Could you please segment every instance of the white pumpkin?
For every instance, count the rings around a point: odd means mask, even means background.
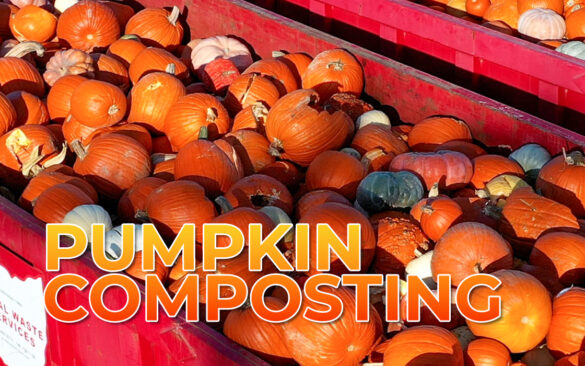
[[[217,36],[207,38],[198,43],[193,49],[191,53],[191,59],[193,67],[196,70],[214,60],[220,58],[228,59],[232,61],[238,69],[242,72],[249,66],[251,65],[253,61],[248,47],[238,40],[234,38],[225,36]]]
[[[93,204],[89,204],[87,205],[82,205],[78,206],[66,214],[62,223],[70,224],[74,224],[82,228],[86,233],[88,241],[92,242],[92,224],[104,224],[106,233],[112,229],[112,222],[109,213],[101,206]]]
[[[54,5],[55,9],[60,13],[62,13],[70,7],[74,5],[80,1],[81,0],[55,0]]]
[[[341,149],[340,151],[344,153],[354,157],[358,160],[361,160],[361,154],[356,150],[352,148],[348,147]]]
[[[356,129],[361,128],[369,124],[379,124],[389,126],[391,126],[391,122],[387,115],[383,112],[378,110],[373,110],[366,112],[359,116],[356,121]]]
[[[8,2],[18,7],[19,8],[21,8],[28,5],[33,5],[41,7],[47,5],[47,0],[8,0],[10,1],[5,1],[3,2]]]
[[[551,9],[536,8],[525,11],[520,17],[518,23],[518,32],[529,37],[541,40],[553,40],[563,38],[566,32],[566,26],[564,18]]]
[[[508,157],[521,165],[527,176],[531,179],[536,179],[540,170],[547,162],[551,160],[551,155],[545,148],[537,144],[526,144],[514,151]],[[583,44],[584,51],[585,53],[585,44]]]
[[[292,224],[292,221],[288,215],[283,210],[278,207],[274,206],[264,206],[259,210],[268,216],[272,220],[275,225],[282,224]],[[295,232],[294,227],[285,235],[284,240],[285,243],[294,243]]]
[[[412,275],[419,277],[430,289],[436,289],[437,285],[433,278],[431,266],[431,263],[434,251],[430,251],[425,253],[417,258],[414,259],[407,264],[405,272],[407,276]]]
[[[105,240],[105,252],[109,255],[114,259],[120,258],[122,251],[123,244],[122,239],[122,224],[112,229],[106,233]],[[142,225],[138,224],[134,224],[134,234],[135,252],[143,251],[143,242]]]
[[[558,52],[574,57],[585,60],[585,43],[580,41],[571,41],[561,45],[555,49]]]

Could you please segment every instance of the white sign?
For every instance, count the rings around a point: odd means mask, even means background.
[[[41,278],[21,280],[17,278],[12,278],[9,272],[0,265],[0,357],[7,366],[45,366],[45,350],[47,342],[46,325],[46,315],[44,306],[43,287]]]

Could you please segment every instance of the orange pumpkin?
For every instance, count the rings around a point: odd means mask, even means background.
[[[495,214],[492,217],[492,211],[496,211],[487,199],[480,198],[475,196],[470,197],[453,197],[453,200],[461,207],[463,214],[460,219],[464,222],[479,222],[493,228],[497,228],[498,224]]]
[[[265,175],[269,176],[279,181],[288,187],[291,191],[296,189],[303,179],[304,175],[302,171],[293,163],[289,161],[275,161],[262,169],[259,173]]]
[[[569,39],[576,39],[580,38],[585,37],[585,8],[581,8],[573,12],[568,15],[566,19],[566,26],[567,30],[566,37]]]
[[[137,54],[132,61],[128,69],[130,79],[134,85],[136,84],[140,78],[149,73],[160,71],[169,73],[175,76],[182,81],[186,81],[189,76],[189,72],[185,64],[175,56],[166,50],[158,48],[147,47]]]
[[[553,355],[558,358],[570,355],[577,352],[584,350],[585,344],[585,288],[574,287],[563,291],[556,296],[553,302],[551,326],[546,339],[548,347]]]
[[[352,205],[350,201],[339,193],[329,190],[322,189],[324,190],[316,190],[309,192],[305,194],[297,201],[296,208],[296,217],[297,221],[301,217],[312,208],[328,202],[332,202],[344,204],[348,206]]]
[[[469,14],[479,17],[483,17],[485,13],[491,4],[490,0],[467,0],[465,4],[466,12]]]
[[[353,94],[359,97],[363,91],[364,81],[363,68],[357,59],[350,53],[343,49],[332,49],[321,52],[313,59],[302,76],[302,88],[307,89],[313,89],[318,93],[321,100],[325,101],[330,98],[333,94],[341,92]]]
[[[47,108],[51,120],[57,123],[63,123],[66,117],[70,114],[71,104],[71,98],[76,87],[83,82],[87,80],[85,77],[77,75],[69,75],[59,78],[51,88],[47,96]]]
[[[112,84],[103,81],[93,80],[88,80],[79,84],[74,91],[71,100],[71,115],[81,123],[89,127],[97,128],[111,126],[121,121],[124,117],[126,113],[127,105],[126,97],[120,88]]]
[[[44,125],[49,123],[49,114],[45,103],[38,97],[25,91],[16,91],[6,95],[16,110],[16,126],[21,126],[27,124],[40,124]],[[2,105],[2,99],[0,96],[0,116],[4,113]],[[3,122],[10,122],[10,118],[4,114]]]
[[[518,4],[517,0],[503,0],[501,1],[493,2],[491,6],[487,9],[483,16],[484,20],[490,22],[494,22],[499,21],[503,23],[507,26],[512,29],[518,29],[518,21],[519,17]]]
[[[249,224],[262,224],[262,239],[266,238],[275,227],[274,223],[269,216],[262,212],[248,207],[240,207],[233,209],[227,200],[223,197],[219,197],[215,200],[222,209],[222,214],[214,218],[211,222],[214,223],[220,223],[232,225],[238,227],[243,234],[244,239],[244,243],[247,247],[249,244]],[[231,245],[231,238],[224,236],[217,237],[217,247],[226,247]]]
[[[550,9],[562,15],[563,14],[564,4],[563,0],[518,0],[518,14],[521,15],[526,11],[531,9],[538,8]]]
[[[298,85],[301,86],[302,84],[302,77],[306,71],[309,65],[312,61],[312,57],[306,54],[301,52],[297,53],[292,53],[282,54],[278,52],[273,52],[273,56],[279,60],[287,64],[293,73]]]
[[[130,18],[125,29],[125,33],[137,35],[145,45],[155,47],[164,48],[171,52],[180,45],[183,37],[183,26],[179,21],[180,9],[174,5],[171,11],[161,8],[147,8],[140,11]]]
[[[469,128],[464,121],[450,117],[428,117],[417,123],[408,134],[408,144],[413,151],[434,151],[436,147],[447,142],[454,141],[462,141],[471,142],[472,138]]]
[[[581,366],[585,365],[585,351],[580,351],[570,356],[564,357],[560,359],[556,362],[554,366]]]
[[[463,352],[460,344],[457,338],[452,333],[445,329],[436,326],[426,325],[412,327],[401,332],[389,340],[384,352],[384,366],[422,366],[427,365],[448,366],[464,366],[464,361]]]
[[[56,31],[57,19],[52,13],[40,7],[33,5],[26,5],[18,10],[10,19],[10,28],[15,38],[21,42],[28,41],[45,42],[51,40],[54,36]]]
[[[67,46],[87,52],[96,52],[105,50],[108,46],[119,38],[120,34],[120,28],[119,23],[114,13],[111,8],[104,4],[96,1],[88,0],[83,0],[68,8],[62,13],[58,20],[57,29],[57,37]]]
[[[159,178],[163,179],[167,181],[174,181],[175,159],[171,159],[169,160],[165,160],[157,162],[153,162],[154,167],[153,170],[153,176]]]
[[[519,353],[528,351],[540,344],[548,332],[552,313],[552,303],[548,291],[537,279],[526,273],[514,270],[502,270],[491,273],[503,283],[494,291],[485,287],[475,288],[470,295],[470,305],[478,309],[488,303],[488,296],[499,296],[501,300],[501,317],[494,321],[483,323],[477,323],[466,319],[468,326],[475,336],[492,338],[501,342],[513,353]]]
[[[573,233],[561,232],[552,232],[541,236],[537,239],[530,255],[530,264],[541,268],[552,274],[552,276],[566,286],[577,285],[585,285],[585,237]]]
[[[458,286],[466,277],[478,273],[491,273],[498,270],[513,268],[513,260],[512,249],[499,233],[487,226],[479,223],[468,222],[456,225],[446,231],[435,247],[431,265],[434,279],[436,280],[439,274],[450,274],[453,286]]]
[[[237,113],[234,118],[233,123],[231,130],[233,132],[240,130],[248,129],[256,131],[260,133],[264,133],[264,127],[267,115],[268,115],[268,109],[261,102],[257,102],[249,106],[248,106]]]
[[[259,102],[269,108],[275,104],[281,95],[276,84],[267,77],[254,73],[242,75],[233,81],[228,88],[224,103],[232,115],[236,114],[247,107]]]
[[[245,175],[248,175],[260,172],[265,167],[275,162],[275,158],[269,153],[269,143],[263,135],[251,130],[240,130],[230,133],[223,138],[233,146],[242,162],[244,167],[244,171]]]
[[[293,198],[287,188],[279,181],[271,177],[260,174],[254,174],[239,180],[226,192],[225,197],[233,207],[250,207],[258,209],[267,206],[275,206],[280,208],[290,216],[293,211],[294,205]]]
[[[104,54],[97,53],[93,53],[89,56],[93,59],[95,71],[95,79],[107,82],[117,86],[125,92],[130,86],[130,82],[126,66],[115,58]]]
[[[147,275],[152,274],[156,275],[163,284],[166,280],[169,272],[169,268],[164,265],[159,257],[155,255],[155,267],[154,271],[144,271],[142,268],[142,261],[143,251],[139,251],[135,253],[134,260],[130,267],[128,267],[125,271],[128,275],[134,278],[139,280],[144,281]]]
[[[137,37],[135,38],[127,36],[123,36],[123,37],[117,40],[110,45],[106,53],[108,55],[113,57],[119,61],[127,68],[141,51],[143,51],[146,47]]]
[[[145,126],[152,132],[158,134],[162,134],[164,130],[164,123],[167,115],[177,101],[186,94],[185,88],[179,79],[167,73],[159,72],[154,72],[143,77],[136,83],[132,89],[129,97],[130,109],[127,121],[139,123]]]
[[[565,155],[557,156],[542,167],[539,173],[537,180],[536,188],[541,190],[543,195],[569,207],[575,215],[580,217],[585,216],[585,187],[584,183],[585,177],[585,158],[581,152],[576,151]]]
[[[194,223],[197,228],[202,228],[202,225],[211,221],[216,215],[214,204],[205,196],[205,191],[201,185],[191,181],[176,181],[167,183],[157,188],[148,197],[146,203],[146,212],[151,222],[153,222],[159,232],[167,238],[174,238],[178,233],[183,225],[187,223]],[[202,230],[196,230],[196,238],[199,243],[202,239]],[[241,255],[235,258],[242,257]]]
[[[170,108],[165,118],[164,131],[176,151],[180,150],[190,142],[197,140],[200,133],[201,127],[206,127],[209,138],[213,140],[219,138],[229,131],[231,122],[227,111],[217,99],[208,94],[197,93],[195,94],[189,94],[179,98]]]
[[[35,52],[39,55],[43,55],[44,49],[40,44],[33,42],[23,42],[13,47],[2,57],[0,57],[0,91],[6,94],[16,91],[26,91],[40,97],[44,96],[45,92],[45,85],[42,77],[37,68],[29,62],[21,58],[30,53]]]
[[[476,339],[470,342],[465,352],[465,358],[470,365],[477,366],[509,366],[512,361],[509,350],[501,343],[495,340],[487,338],[479,338],[481,339]]]
[[[342,287],[337,288],[323,287],[322,291],[338,297],[343,304],[344,311],[336,321],[328,323],[317,323],[309,321],[301,315],[309,306],[318,311],[326,311],[327,307],[322,304],[310,301],[306,298],[303,299],[299,314],[290,321],[284,324],[285,344],[292,354],[294,360],[300,364],[308,366],[327,365],[356,365],[370,353],[379,341],[382,334],[382,323],[378,312],[371,305],[369,310],[370,322],[356,322],[355,318],[356,298],[352,290]]]
[[[88,144],[89,138],[98,128],[89,127],[81,123],[71,115],[68,115],[63,123],[62,128],[62,132],[67,143],[71,147],[76,140],[77,140],[84,146]]]
[[[484,185],[496,177],[505,174],[515,175],[524,178],[524,172],[521,166],[516,162],[508,158],[498,155],[489,154],[478,156],[472,160],[473,168],[473,176],[470,182],[472,187],[476,189],[482,189],[486,187]]]
[[[342,152],[334,151],[326,151],[316,156],[309,166],[306,175],[306,185],[309,190],[326,189],[338,192],[351,201],[355,200],[357,187],[361,181],[366,175],[366,171],[360,162],[356,158]]]
[[[259,74],[268,78],[275,84],[278,89],[281,96],[286,94],[299,88],[299,85],[290,67],[284,62],[276,58],[268,58],[257,61],[248,67],[242,74]]]
[[[150,153],[152,150],[152,138],[150,134],[146,129],[140,125],[132,123],[124,123],[113,126],[101,128],[94,130],[90,135],[85,138],[84,145],[88,145],[96,138],[103,135],[114,133],[125,135],[132,138],[138,142]]]
[[[61,183],[48,188],[39,195],[33,204],[33,213],[35,217],[47,223],[62,223],[65,216],[68,212],[81,205],[92,204],[97,203],[89,197],[83,190],[71,184],[65,183]]]
[[[107,1],[99,0],[103,3],[109,7],[114,13],[118,21],[120,27],[121,33],[123,29],[124,30],[127,23],[130,18],[135,14],[134,9],[130,6],[123,3],[119,3],[114,1]]]
[[[354,132],[354,123],[342,110],[332,113],[319,109],[318,96],[314,91],[302,89],[288,94],[280,99],[269,112],[266,122],[266,134],[271,146],[271,153],[275,156],[292,161],[302,166],[308,166],[322,151],[338,149],[343,146]]]
[[[17,115],[17,113],[13,103],[11,101],[7,96],[0,92],[0,133],[4,134],[9,131],[17,125],[17,118],[21,118],[21,114]],[[13,92],[16,93],[21,93],[19,92]]]
[[[146,211],[146,200],[150,193],[159,187],[166,183],[166,181],[162,179],[154,177],[148,177],[137,181],[132,187],[125,192],[119,200],[117,212],[122,222],[138,222],[136,215],[141,211]]]
[[[170,143],[170,142],[166,136],[162,135],[163,136],[154,136],[152,139],[153,146],[152,150],[153,154],[156,153],[171,154],[172,152],[172,147]]]
[[[465,155],[470,159],[473,159],[478,156],[486,154],[486,151],[478,145],[470,142],[464,141],[460,141],[454,140],[456,141],[450,141],[440,145],[433,151],[437,152],[442,150],[446,150],[459,152]]]
[[[439,196],[426,198],[420,201],[411,210],[411,215],[419,222],[424,233],[433,241],[438,241],[448,229],[459,221],[463,215],[463,211],[457,202],[446,196]]]
[[[376,149],[380,149],[385,153],[397,155],[405,153],[409,151],[408,145],[393,134],[390,127],[378,124],[370,124],[358,129],[351,143],[351,147],[355,149],[363,155],[369,151]]]

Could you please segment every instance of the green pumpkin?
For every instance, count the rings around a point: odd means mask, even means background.
[[[403,171],[397,172],[374,172],[365,177],[357,188],[357,202],[362,208],[371,213],[379,212],[395,208],[410,208],[423,198],[424,190],[422,183],[417,176],[410,172]]]

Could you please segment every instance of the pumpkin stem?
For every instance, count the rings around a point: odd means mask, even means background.
[[[338,61],[333,61],[328,63],[327,66],[328,69],[333,68],[334,71],[343,71],[344,67],[344,65],[342,61],[340,60],[336,60]]]
[[[131,40],[133,40],[140,41],[140,39],[137,35],[133,34],[126,34],[122,36],[121,35],[120,39]]]
[[[135,219],[136,219],[142,222],[149,222],[149,217],[146,211],[142,210],[138,210],[135,214]]]
[[[272,51],[272,57],[275,58],[281,57],[286,55],[286,53],[282,51]]]
[[[284,152],[284,147],[283,149],[282,141],[276,138],[275,138],[273,142],[270,146],[269,149],[269,154],[275,157],[281,157],[282,152]]]
[[[217,119],[218,115],[214,108],[210,107],[208,107],[206,111],[206,121],[211,123],[215,123],[216,119]]]
[[[120,108],[116,105],[111,105],[108,110],[108,114],[111,116],[114,115],[120,111]]]
[[[55,165],[63,163],[67,155],[68,148],[66,143],[63,143],[61,151],[59,154],[52,158],[39,165],[35,163],[34,165],[30,166],[30,170],[26,170],[26,174],[23,168],[23,175],[28,178],[32,178],[40,173],[45,169]],[[45,156],[40,156],[41,160]]]
[[[340,150],[341,152],[353,157],[357,159],[357,160],[361,160],[361,156],[359,152],[353,148],[347,147]]]
[[[429,191],[428,196],[430,198],[437,197],[439,194],[439,184],[435,182]]]
[[[1,196],[5,198],[14,203],[15,201],[16,203],[16,198],[14,194],[11,191],[11,190],[6,187],[2,186],[0,186],[0,196]]]
[[[414,253],[416,258],[417,258],[423,255],[425,253],[423,252],[417,247],[416,249],[415,247]]]
[[[154,165],[171,160],[175,159],[177,155],[178,154],[168,154],[160,153],[156,153],[151,155],[151,163]]]
[[[474,266],[474,272],[477,273],[483,273],[483,269],[482,268],[481,263],[476,263]]]
[[[165,71],[165,72],[170,74],[172,75],[176,75],[176,65],[174,63],[170,63],[166,66]]]
[[[233,210],[233,207],[229,201],[223,196],[219,196],[215,198],[215,202],[221,209],[221,213],[224,214],[228,212]]]
[[[177,6],[173,6],[172,10],[168,17],[167,18],[169,22],[170,23],[174,26],[176,26],[176,24],[180,15],[180,10]]]
[[[208,130],[207,126],[201,126],[199,132],[198,140],[208,140]]]
[[[501,213],[502,209],[492,204],[487,204],[483,209],[483,214],[494,219],[499,220],[501,219],[502,215]]]
[[[34,51],[38,57],[43,57],[45,50],[43,46],[40,43],[32,41],[26,41],[18,44],[11,48],[5,55],[5,57],[14,57],[21,58],[26,55]]]
[[[76,139],[71,144],[71,148],[76,155],[82,160],[87,156],[87,152],[85,147],[83,145],[80,140]]]
[[[578,151],[570,152],[572,153],[567,154],[565,148],[562,149],[564,158],[566,164],[572,166],[584,166],[585,164],[585,159],[582,153]]]
[[[434,210],[430,204],[425,204],[421,209],[422,213],[427,215],[431,215],[434,211]]]
[[[476,196],[480,198],[485,199],[489,198],[490,196],[486,189],[478,189],[480,190],[475,190],[475,192]]]
[[[260,119],[265,120],[268,114],[268,110],[265,105],[261,102],[256,102],[252,104],[251,108],[253,116],[257,124],[260,123]]]
[[[363,363],[362,366],[383,366],[383,362],[376,362],[370,363],[372,362],[365,362],[367,363]]]

